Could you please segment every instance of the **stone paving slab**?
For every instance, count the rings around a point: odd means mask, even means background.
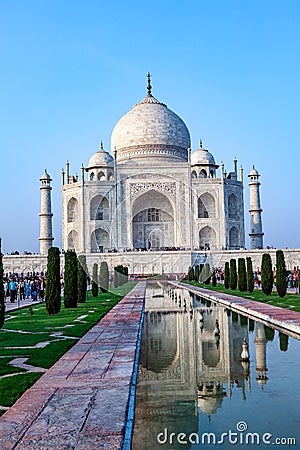
[[[122,447],[126,422],[128,403],[134,364],[139,327],[144,304],[146,283],[141,281],[96,325],[84,336],[43,375],[0,419],[0,450],[24,450],[31,449],[46,450],[50,449],[63,450],[91,450],[95,449],[120,450]]]
[[[209,290],[204,288],[185,284],[186,283],[173,283],[171,284],[180,286],[206,298],[221,304],[224,306],[229,307],[237,312],[268,323],[273,325],[278,328],[296,338],[300,339],[300,313],[298,312],[260,302],[254,300],[246,299],[228,294]]]

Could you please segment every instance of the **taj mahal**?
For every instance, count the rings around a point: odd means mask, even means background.
[[[146,96],[117,122],[111,136],[111,151],[106,151],[101,141],[99,150],[89,157],[88,165],[80,167],[80,176],[71,174],[69,161],[61,172],[62,196],[62,251],[73,249],[87,255],[88,265],[106,259],[111,270],[117,264],[127,265],[130,273],[146,274],[161,273],[185,273],[188,266],[208,260],[213,265],[221,265],[231,257],[236,257],[244,253],[251,254],[255,264],[259,266],[263,247],[262,209],[260,199],[260,173],[253,167],[248,176],[250,193],[250,226],[249,235],[250,249],[245,250],[245,215],[243,169],[234,157],[231,170],[226,170],[223,162],[217,163],[212,153],[207,150],[200,139],[199,147],[192,152],[190,135],[187,124],[165,104],[153,97],[150,74],[148,79]],[[6,270],[25,272],[31,269],[45,269],[48,250],[53,244],[51,193],[51,178],[46,169],[41,178],[40,247],[40,254],[33,258],[22,256],[18,258],[7,257]],[[298,265],[298,252],[291,251],[287,263]]]
[[[104,150],[102,143],[100,149],[90,157],[87,167],[81,169],[81,180],[70,174],[69,162],[62,174],[62,245],[64,249],[74,249],[78,252],[90,253],[131,250],[189,249],[210,250],[237,250],[245,247],[243,184],[243,168],[238,171],[236,158],[232,172],[225,173],[224,163],[216,164],[214,157],[203,145],[201,140],[199,149],[191,153],[191,140],[189,130],[181,118],[153,96],[150,81],[150,75],[148,75],[147,95],[119,120],[111,135],[111,154]],[[258,173],[253,169],[251,177],[255,199],[253,212],[260,217]],[[253,230],[251,242],[253,248],[261,248],[263,234],[260,218]],[[45,241],[41,253],[51,244]],[[220,167],[220,175],[216,173]]]

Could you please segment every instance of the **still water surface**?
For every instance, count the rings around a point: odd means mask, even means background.
[[[223,449],[300,448],[300,341],[294,339],[269,328],[259,322],[255,322],[193,294],[185,289],[172,289],[168,286],[163,290],[160,286],[149,284],[147,290],[145,315],[142,337],[136,400],[133,450],[180,449],[212,449],[218,446]],[[241,363],[241,355],[244,338],[249,343],[250,363]],[[286,438],[296,438],[296,445],[287,445]],[[278,446],[275,440],[283,438]],[[219,336],[215,334],[219,327]]]

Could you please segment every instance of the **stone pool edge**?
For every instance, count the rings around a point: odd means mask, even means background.
[[[270,305],[256,301],[215,291],[211,291],[204,288],[191,285],[179,282],[170,282],[171,285],[187,289],[192,292],[220,304],[237,312],[247,316],[252,319],[260,321],[268,325],[272,325],[279,331],[284,332],[297,339],[300,339],[300,313],[275,306]]]

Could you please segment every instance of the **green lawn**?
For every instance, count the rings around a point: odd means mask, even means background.
[[[185,282],[186,283],[214,291],[223,292],[228,294],[237,296],[257,301],[284,308],[289,309],[300,312],[300,294],[288,294],[283,298],[279,297],[276,291],[273,291],[271,295],[267,296],[260,290],[256,289],[251,293],[246,292],[242,292],[238,290],[225,289],[224,284],[217,284],[216,288],[211,285],[207,285],[195,282]]]
[[[46,311],[45,304],[37,304],[32,306],[33,314],[30,314],[29,307],[15,311],[7,312],[4,325],[0,332],[0,416],[4,411],[1,406],[9,407],[30,387],[31,387],[44,372],[32,373],[13,367],[8,363],[17,357],[28,357],[27,364],[48,369],[92,327],[125,295],[133,288],[136,282],[130,282],[120,287],[111,288],[111,292],[101,294],[94,299],[89,291],[86,303],[78,303],[78,307],[65,309],[62,301],[62,307],[60,313],[54,316],[49,316]]]

